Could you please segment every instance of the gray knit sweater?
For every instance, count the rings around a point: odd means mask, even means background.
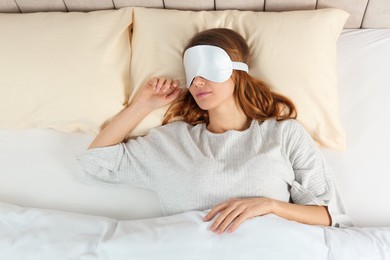
[[[208,131],[204,123],[193,126],[181,121],[174,122],[151,130],[148,135],[110,146],[90,149],[76,157],[86,177],[106,182],[129,185],[155,191],[159,196],[164,216],[192,210],[206,210],[230,198],[262,196],[303,205],[327,205],[332,219],[332,225],[338,227],[353,226],[352,221],[345,213],[332,173],[318,148],[310,136],[299,122],[295,120],[278,121],[272,119],[262,122],[253,120],[249,128],[243,131],[231,130],[218,134]]]

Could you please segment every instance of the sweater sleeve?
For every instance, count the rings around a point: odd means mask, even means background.
[[[353,222],[346,214],[339,192],[337,185],[330,168],[318,147],[309,134],[297,120],[291,120],[286,131],[285,140],[286,153],[291,163],[295,175],[295,179],[292,184],[290,190],[292,202],[297,204],[306,205],[320,205],[327,206],[331,219],[332,226],[337,227],[346,227],[353,226]]]
[[[122,142],[118,144],[104,147],[99,147],[90,149],[76,156],[76,160],[81,168],[83,177],[89,181],[94,182],[126,185],[136,187],[154,190],[155,182],[155,178],[147,168],[146,165],[144,168],[146,158],[145,153],[148,143],[140,139],[145,137],[139,137],[136,139],[132,139],[126,142],[127,143]],[[139,145],[141,141],[144,145]]]

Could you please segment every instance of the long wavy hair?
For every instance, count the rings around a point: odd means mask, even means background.
[[[270,87],[262,81],[251,76],[246,72],[234,69],[231,78],[235,84],[235,88],[233,94],[236,102],[248,117],[260,121],[264,121],[271,118],[276,118],[276,120],[295,119],[297,116],[297,111],[292,101],[286,97],[270,90]],[[190,39],[182,54],[189,48],[198,45],[211,45],[219,47],[225,50],[233,61],[243,62],[250,65],[250,57],[249,48],[244,38],[239,34],[233,30],[225,28],[214,28],[197,33]],[[201,123],[209,124],[209,116],[207,110],[202,110],[198,105],[188,89],[185,89],[173,103],[169,107],[164,116],[163,125],[176,120],[182,120],[190,124],[195,125]]]

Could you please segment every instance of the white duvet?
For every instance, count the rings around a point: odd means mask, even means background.
[[[310,260],[333,259],[337,260],[348,259],[390,259],[390,228],[357,228],[340,229],[331,227],[311,226],[285,220],[274,215],[252,218],[242,223],[237,230],[232,233],[215,234],[208,229],[213,221],[203,222],[202,218],[207,211],[192,211],[172,216],[126,221],[120,221],[108,218],[58,211],[21,207],[9,204],[0,203],[0,260],[29,260],[92,259],[141,260],[146,259],[214,259],[289,259]]]

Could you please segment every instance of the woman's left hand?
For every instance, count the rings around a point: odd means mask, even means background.
[[[217,205],[210,210],[206,215],[203,220],[208,221],[212,219],[216,214],[220,212],[219,216],[215,220],[210,229],[220,234],[225,231],[227,227],[231,224],[230,228],[228,230],[229,233],[237,229],[240,224],[247,219],[267,214],[272,212],[273,204],[273,200],[269,198],[261,197],[255,197],[253,198],[236,198],[230,199],[222,203]]]

